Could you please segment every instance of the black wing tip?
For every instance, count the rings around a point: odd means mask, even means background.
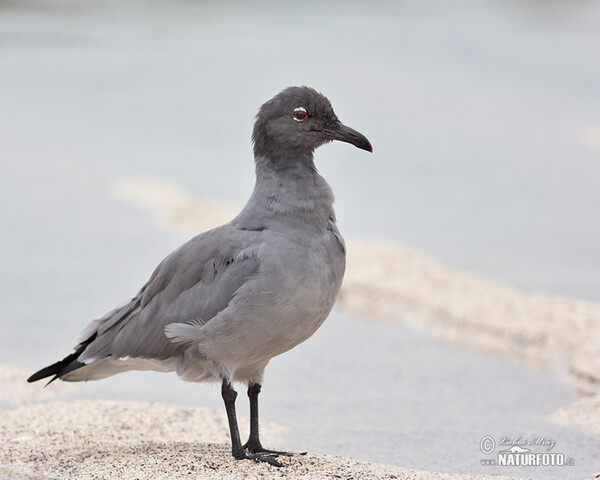
[[[44,375],[40,375],[36,376],[35,374],[30,377],[27,380],[28,383],[32,383],[37,381],[48,377],[52,375],[53,374]],[[51,384],[52,383],[61,377],[57,374],[55,374],[54,377],[49,380],[44,386],[44,388]]]
[[[51,379],[46,386],[70,372],[82,367],[86,365],[78,361],[78,358],[85,349],[96,337],[98,333],[94,333],[90,338],[78,345],[76,351],[63,359],[36,372],[27,379],[28,384],[48,377],[54,375],[54,378]]]
[[[66,366],[71,361],[67,362],[66,361],[69,357],[65,358],[67,359],[62,360],[44,368],[36,372],[30,376],[27,380],[28,383],[32,383],[39,380],[46,378],[53,375],[56,377],[51,379],[49,383],[60,377]]]
[[[53,364],[42,369],[30,376],[27,381],[30,383],[55,375],[47,384],[51,383],[55,380],[61,378],[65,375],[86,365],[86,364],[78,361],[77,359],[82,352],[78,351]]]
[[[72,355],[63,360],[44,368],[33,374],[26,380],[29,384],[54,375],[46,385],[46,386],[58,379],[62,379],[63,376],[86,365],[74,359]]]
[[[41,375],[39,371],[30,376],[27,380],[28,383],[32,383],[42,379],[42,378],[46,378],[46,375]]]

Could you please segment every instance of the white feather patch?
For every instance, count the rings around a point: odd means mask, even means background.
[[[200,328],[196,325],[192,325],[184,323],[171,323],[164,328],[164,334],[172,343],[186,345],[190,345],[197,342],[201,339]]]

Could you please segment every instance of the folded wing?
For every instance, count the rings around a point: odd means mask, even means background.
[[[82,368],[92,369],[94,364],[103,362],[107,359],[144,359],[158,362],[174,358],[185,348],[183,344],[171,341],[165,334],[165,326],[179,323],[197,327],[209,322],[214,316],[226,308],[234,297],[237,290],[258,272],[260,264],[257,252],[260,247],[260,232],[239,230],[229,224],[194,237],[162,261],[136,296],[128,302],[89,324],[80,337],[80,342],[75,348],[75,352],[58,362],[35,373],[28,381],[33,381],[53,375],[55,379]]]

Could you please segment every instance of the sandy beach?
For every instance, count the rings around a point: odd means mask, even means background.
[[[15,479],[59,478],[64,479],[176,479],[180,478],[233,479],[287,478],[310,479],[337,479],[341,478],[427,480],[509,479],[515,477],[498,477],[440,474],[374,464],[350,458],[308,454],[282,459],[283,467],[277,468],[249,461],[237,462],[230,455],[227,421],[223,413],[197,407],[179,407],[139,402],[86,401],[82,402],[56,402],[24,406],[0,412],[0,474]],[[264,441],[268,444],[276,440],[282,427],[266,421]],[[247,418],[240,418],[242,426],[247,423]]]

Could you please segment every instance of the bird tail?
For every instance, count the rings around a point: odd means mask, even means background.
[[[76,351],[61,360],[38,371],[29,377],[27,380],[30,383],[55,375],[49,382],[47,385],[67,374],[84,366],[86,364],[77,360],[86,347],[95,339],[97,334],[95,333],[85,341],[81,343],[76,347]]]
[[[80,343],[75,347],[75,351],[61,360],[38,371],[28,378],[28,382],[32,382],[55,375],[48,383],[49,384],[55,380],[64,376],[87,365],[92,362],[85,363],[78,360],[84,351],[98,336],[102,336],[108,330],[128,318],[131,313],[141,304],[139,295],[129,301],[109,312],[104,316],[89,323],[80,336]],[[94,352],[97,358],[102,358],[110,353],[103,355],[98,352]],[[105,342],[100,342],[100,346],[106,347],[108,341],[105,335]]]

